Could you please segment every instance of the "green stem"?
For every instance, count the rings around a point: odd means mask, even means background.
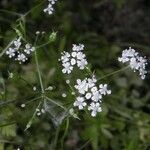
[[[56,148],[57,143],[60,130],[60,127],[58,127],[56,131],[55,138],[54,139],[53,150],[57,149]]]
[[[108,74],[102,77],[97,80],[98,81],[111,76],[123,71],[129,68],[129,66],[127,66],[121,69]]]
[[[85,148],[89,143],[90,142],[92,141],[90,140],[89,140],[78,150],[81,150]]]
[[[62,106],[62,105],[58,103],[46,96],[45,97],[46,99],[58,106],[65,110],[66,110],[66,108]]]
[[[50,42],[51,44],[50,40],[49,42],[47,42],[36,47],[36,49],[42,48],[43,47],[49,44]]]
[[[88,66],[84,67],[86,68],[87,72],[89,75],[93,75],[92,71],[91,70]]]
[[[61,149],[63,150],[64,141],[67,134],[67,133],[69,126],[69,118],[67,118],[66,123],[66,127],[61,141]]]
[[[35,117],[37,112],[37,109],[41,106],[42,102],[43,101],[40,101],[33,114],[29,122],[28,122],[24,131],[25,131],[29,128],[30,128]]]
[[[1,12],[8,13],[12,15],[19,16],[20,16],[22,15],[13,11],[6,10],[2,9],[0,9]]]
[[[44,89],[42,80],[41,75],[41,73],[39,67],[39,62],[38,61],[36,49],[35,50],[35,60],[38,73],[39,81],[40,81],[41,91],[43,95],[44,93]]]
[[[15,38],[14,38],[6,47],[0,54],[0,56],[1,58],[10,46],[11,46],[13,40],[14,42]]]

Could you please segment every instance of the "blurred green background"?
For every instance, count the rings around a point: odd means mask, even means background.
[[[0,150],[15,150],[18,148],[25,150],[61,150],[59,149],[69,150],[150,150],[150,89],[149,66],[146,80],[142,81],[139,76],[130,69],[105,79],[100,83],[107,83],[112,90],[112,95],[103,99],[102,113],[99,113],[96,118],[92,118],[85,112],[79,112],[78,115],[81,120],[70,117],[66,117],[60,125],[63,110],[50,102],[46,104],[49,109],[45,114],[35,118],[31,127],[26,131],[24,131],[27,123],[30,119],[36,108],[38,101],[29,101],[40,94],[40,85],[38,79],[34,57],[31,57],[26,63],[21,65],[4,55],[0,59]],[[83,43],[85,46],[85,52],[92,71],[94,71],[98,78],[117,70],[125,66],[118,63],[117,59],[122,50],[130,46],[134,48],[149,59],[150,55],[150,0],[59,0],[55,6],[55,11],[53,15],[49,16],[43,13],[43,9],[47,6],[47,1],[37,0],[0,0],[0,53],[16,35],[14,28],[21,30],[18,19],[22,15],[34,8],[21,22],[25,21],[26,38],[30,43],[34,42],[36,30],[47,32],[38,44],[46,43],[53,31],[58,33],[55,41],[37,50],[44,87],[53,86],[53,90],[46,93],[53,100],[59,102],[66,108],[74,101],[74,97],[70,93],[69,87],[65,83],[66,78],[61,71],[62,67],[58,60],[63,50],[70,51],[73,43]],[[72,76],[68,77],[73,84],[77,78],[84,78],[85,75],[79,71],[75,71]],[[27,103],[25,109],[19,106],[23,103]],[[9,71],[14,74],[13,78],[9,78]],[[66,93],[67,97],[63,98],[61,93]],[[37,91],[33,91],[33,86],[37,87]]]

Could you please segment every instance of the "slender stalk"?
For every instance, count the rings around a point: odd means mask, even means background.
[[[91,141],[92,140],[88,140],[79,150],[81,150],[85,148]]]
[[[7,100],[9,101],[4,101],[0,103],[0,107],[4,107],[6,105],[17,101],[15,100]]]
[[[87,65],[86,68],[87,72],[89,75],[93,75],[92,71],[91,70]]]
[[[60,130],[60,127],[58,127],[56,131],[55,138],[54,139],[53,150],[57,149],[56,148],[57,143]]]
[[[36,46],[36,50],[37,49],[41,48],[51,43],[50,41],[46,42],[46,43]]]
[[[40,83],[41,89],[42,94],[44,94],[44,89],[42,80],[41,76],[41,72],[40,72],[38,59],[36,50],[36,48],[34,53],[35,55],[35,59],[37,70]],[[38,35],[37,34],[34,44],[35,46],[38,39]]]
[[[35,117],[37,112],[37,109],[41,106],[42,102],[43,101],[40,101],[33,114],[31,118],[27,124],[25,130],[23,131],[25,131],[29,128],[30,128]]]
[[[5,10],[4,9],[0,9],[0,12],[8,13],[12,15],[19,16],[20,16],[22,15],[13,11]]]
[[[63,135],[61,141],[61,149],[63,150],[64,143],[65,137],[66,137],[69,126],[69,118],[67,118],[66,123],[66,127]]]
[[[3,49],[5,50],[2,50],[1,54],[0,52],[0,56],[1,58],[10,46],[11,46],[13,40],[14,42],[15,38]]]
[[[129,68],[129,66],[127,66],[119,70],[113,72],[105,75],[102,77],[98,79],[98,81],[111,76],[123,71]]]
[[[12,122],[10,123],[0,124],[0,128],[7,126],[12,126],[10,125],[16,124],[16,122]]]
[[[24,103],[27,104],[31,102],[35,101],[41,98],[41,96],[34,98]]]
[[[61,105],[53,100],[46,96],[45,97],[46,99],[58,106],[65,110],[67,109]]]

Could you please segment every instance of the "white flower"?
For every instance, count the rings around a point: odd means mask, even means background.
[[[31,45],[30,44],[26,44],[25,47],[24,52],[27,54],[29,54],[35,50],[35,47],[31,47]]]
[[[50,16],[53,12],[54,11],[53,6],[51,3],[49,3],[47,8],[44,9],[45,14],[47,11]]]
[[[21,41],[21,37],[18,38],[18,39],[13,42],[16,50],[18,50],[20,48],[21,44],[20,39]]]
[[[73,44],[72,50],[74,51],[78,51],[76,52],[81,51],[84,49],[84,45],[82,44],[78,44],[80,45]]]
[[[13,48],[9,48],[6,52],[6,53],[9,57],[10,58],[14,57],[15,55],[15,50]]]
[[[77,65],[82,71],[88,63],[87,63],[86,59],[81,59],[83,60],[77,61]]]
[[[51,4],[55,4],[57,0],[48,0]]]
[[[15,40],[11,42],[11,46],[9,48],[6,52],[6,55],[10,56],[8,57],[10,58],[14,57],[14,59],[19,61],[20,65],[22,63],[20,62],[24,62],[28,59],[26,55],[27,54],[29,54],[35,50],[35,47],[32,47],[29,43],[25,44],[25,48],[24,51],[25,53],[20,52],[22,48],[21,47],[21,37],[20,37]]]
[[[89,88],[93,88],[91,87],[95,86],[95,84],[97,81],[95,77],[96,76],[92,76],[92,78],[88,78],[88,84]]]
[[[24,62],[28,59],[27,58],[23,53],[19,53],[21,54],[18,54],[17,60],[21,62],[19,63]]]
[[[81,110],[87,105],[85,101],[84,103],[84,98],[82,97],[77,97],[76,100],[73,105],[78,107],[79,109],[80,110]]]
[[[91,92],[93,93],[97,91],[99,89],[95,86],[91,88]]]
[[[79,69],[83,70],[87,64],[88,64],[86,59],[85,58],[85,54],[82,53],[84,52],[80,52],[84,49],[84,45],[82,44],[78,44],[80,45],[73,44],[72,52],[71,54],[67,52],[63,51],[65,52],[62,52],[62,54],[61,59],[58,59],[62,62],[62,66],[66,66],[65,65],[66,62],[70,63],[70,64],[72,67],[71,71],[73,70],[73,66],[77,64],[77,65],[79,68]],[[63,73],[65,72],[64,70]]]
[[[128,48],[130,49],[127,49],[122,52],[122,56],[118,58],[119,61],[123,63],[128,62],[131,69],[133,69],[135,71],[139,71],[139,73],[142,79],[145,79],[147,72],[145,69],[146,69],[147,61],[144,57],[139,56],[139,53],[135,51],[135,50],[130,47]]]
[[[63,67],[62,71],[64,74],[66,74],[64,73],[70,74],[73,69],[73,68],[69,62],[67,62],[63,64],[64,69]]]
[[[86,93],[85,97],[86,99],[90,99],[92,95],[91,93]]]
[[[53,6],[56,2],[58,0],[48,0],[49,2],[48,7],[43,10],[46,14],[46,11],[49,15],[53,14],[54,10]]]
[[[71,60],[71,65],[75,65],[76,63],[76,61],[73,57]]]
[[[85,54],[81,53],[83,52],[78,52],[76,57],[78,58],[76,59],[83,60],[85,58]]]
[[[70,59],[70,54],[69,53],[64,51],[62,54],[61,59],[62,63],[68,62]]]
[[[88,108],[89,111],[92,110],[91,115],[93,117],[95,117],[97,113],[97,112],[101,112],[102,110],[99,103],[91,103],[89,107]]]
[[[100,84],[99,87],[100,89],[99,90],[102,95],[104,95],[109,94],[107,95],[111,94],[111,90],[108,90],[107,88],[107,84],[102,85],[104,84]]]
[[[71,53],[72,57],[76,57],[77,56],[77,52],[73,52]]]
[[[75,87],[78,91],[80,94],[86,94],[84,93],[88,91],[88,85],[86,79],[82,81],[79,79],[77,79],[77,85],[75,85]]]
[[[101,98],[102,100],[102,95],[98,92],[100,91],[96,91],[95,93],[94,91],[92,98],[91,99],[96,102],[100,101]]]

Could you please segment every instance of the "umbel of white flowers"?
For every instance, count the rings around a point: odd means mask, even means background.
[[[118,58],[118,61],[124,63],[129,63],[130,68],[134,70],[135,71],[139,71],[139,75],[141,76],[141,79],[145,79],[147,73],[146,69],[147,61],[145,57],[139,56],[139,53],[135,51],[135,50],[130,47],[128,48],[130,49],[127,49],[123,50],[122,55],[122,56]]]
[[[73,105],[79,108],[79,110],[81,110],[85,108],[87,108],[90,112],[91,110],[91,116],[94,117],[97,115],[97,112],[101,112],[102,110],[101,105],[102,99],[104,95],[108,95],[111,94],[111,90],[108,90],[107,88],[107,84],[100,84],[98,88],[96,85],[97,80],[96,79],[94,75],[92,78],[85,78],[84,80],[78,79],[77,80],[77,85],[73,86],[77,89],[79,95],[76,99]]]
[[[48,0],[49,4],[48,4],[47,8],[46,8],[43,10],[44,12],[49,14],[49,15],[53,14],[54,10],[53,6],[56,2],[58,0]]]
[[[77,65],[78,68],[82,70],[83,70],[88,63],[87,62],[85,54],[82,52],[84,49],[84,45],[82,44],[78,44],[80,45],[73,44],[72,51],[71,53],[65,52],[67,51],[62,52],[62,55],[60,61],[62,61],[62,65],[63,67],[62,72],[65,74],[70,74],[72,71],[74,66]]]
[[[11,45],[6,51],[6,56],[7,54],[9,58],[13,58],[18,61],[19,61],[19,63],[25,62],[28,58],[28,55],[32,53],[35,49],[35,47],[32,47],[31,44],[27,43],[23,46],[22,45],[21,41],[21,37],[18,37],[16,40],[12,41]],[[21,50],[22,49],[24,50]]]

